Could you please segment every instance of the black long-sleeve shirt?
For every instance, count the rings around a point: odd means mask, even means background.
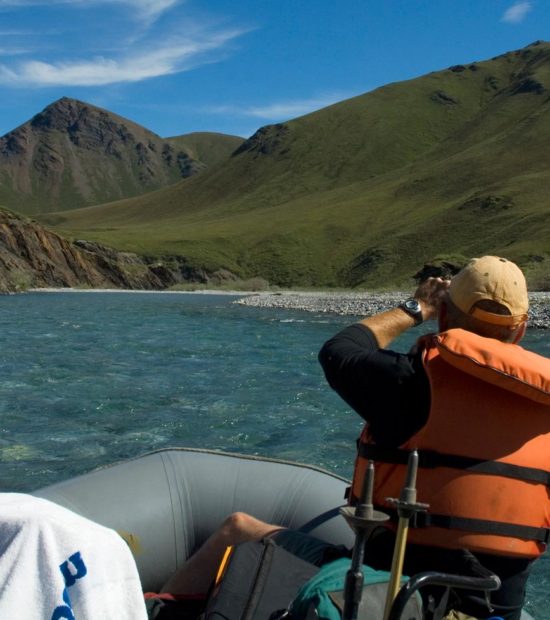
[[[319,360],[329,384],[369,425],[369,431],[374,442],[380,445],[397,446],[403,443],[425,424],[429,413],[430,401],[429,381],[423,367],[420,353],[414,350],[405,354],[379,348],[374,335],[368,327],[358,323],[345,328],[325,343],[319,354]]]

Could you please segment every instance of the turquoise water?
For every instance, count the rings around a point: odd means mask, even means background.
[[[316,464],[347,477],[351,475],[354,442],[362,422],[327,386],[316,358],[322,343],[354,318],[294,311],[248,308],[234,304],[235,297],[220,295],[105,293],[32,293],[24,295],[0,297],[1,334],[0,371],[0,490],[25,492],[105,464],[169,445],[210,448],[296,460]],[[539,620],[550,618],[545,603],[550,585],[550,557],[545,556],[538,564],[530,584],[529,608]],[[550,334],[546,331],[532,331],[524,342],[526,347],[550,357]],[[404,352],[420,332],[413,329],[395,344]]]

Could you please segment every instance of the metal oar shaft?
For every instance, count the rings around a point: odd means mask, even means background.
[[[372,501],[374,484],[374,463],[369,461],[367,468],[359,502],[355,508],[347,506],[340,509],[341,513],[355,533],[355,541],[350,568],[346,575],[344,591],[344,599],[343,620],[356,620],[357,618],[361,601],[364,581],[363,564],[365,542],[372,527],[390,519],[387,514],[374,510]]]
[[[344,593],[344,601],[343,620],[356,620],[361,599],[364,577],[362,569],[364,553],[364,547],[366,536],[366,527],[358,527],[356,531],[355,541],[350,568],[346,575]],[[372,519],[373,513],[372,497],[374,480],[374,464],[369,462],[365,475],[360,502],[356,507],[354,516],[359,519]]]
[[[358,611],[362,596],[362,592],[364,581],[364,575],[362,569],[364,551],[363,551],[366,535],[364,532],[356,535],[356,543],[354,547],[351,566],[346,575],[344,591],[344,608],[342,618],[344,620],[356,620],[358,616]]]

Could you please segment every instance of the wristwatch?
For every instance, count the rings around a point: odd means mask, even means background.
[[[416,326],[423,322],[423,318],[420,303],[416,299],[412,298],[408,298],[401,303],[398,307],[414,318],[415,324]]]

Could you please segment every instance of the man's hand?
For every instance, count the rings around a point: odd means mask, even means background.
[[[360,322],[371,330],[375,337],[380,348],[384,348],[399,335],[415,325],[414,318],[399,308],[394,308],[364,319]],[[449,280],[431,277],[420,284],[413,297],[420,303],[422,314],[424,320],[437,319],[440,305],[445,296],[450,284]]]
[[[445,296],[450,284],[450,280],[445,280],[439,277],[430,277],[419,285],[413,297],[420,303],[424,320],[437,319],[440,305]]]

